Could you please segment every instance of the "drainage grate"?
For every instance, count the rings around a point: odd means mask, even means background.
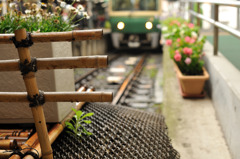
[[[52,145],[55,159],[83,159],[92,158],[97,159],[108,158],[116,158],[120,159],[131,158],[142,159],[149,158],[172,159],[179,159],[180,157],[177,151],[173,148],[167,135],[167,129],[164,121],[164,117],[158,114],[154,114],[137,110],[130,108],[105,104],[93,103],[87,103],[81,110],[85,112],[94,112],[94,115],[88,119],[92,120],[92,124],[88,125],[87,130],[92,132],[94,135],[78,138],[63,131],[63,132]]]

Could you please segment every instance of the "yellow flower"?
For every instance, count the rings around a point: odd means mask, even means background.
[[[54,9],[58,12],[62,11],[60,10],[62,9],[58,6]]]
[[[55,19],[54,22],[55,24],[59,24],[59,20]]]
[[[32,6],[33,9],[36,9],[37,8],[37,4],[33,3]]]
[[[23,6],[28,9],[30,7],[30,3],[28,2],[26,3],[24,3]]]

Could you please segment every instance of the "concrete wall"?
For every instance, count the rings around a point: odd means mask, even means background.
[[[110,34],[106,33],[108,34],[104,34],[103,38],[101,40],[97,40],[79,41],[74,41],[73,44],[72,48],[73,52],[73,56],[82,56],[99,55],[105,55],[108,50],[111,44],[110,39]]]
[[[204,51],[206,52],[205,61],[206,67],[210,75],[210,79],[207,83],[208,90],[211,97],[216,110],[217,116],[220,122],[226,140],[229,148],[232,155],[233,159],[240,159],[240,150],[239,152],[240,145],[240,71],[235,68],[220,52],[218,56],[213,56],[213,47],[208,41],[205,45]]]
[[[43,91],[74,91],[74,77],[73,70],[67,69],[69,70],[55,70],[37,71],[36,76],[39,89]],[[0,123],[32,123],[33,121],[31,110],[28,103],[0,103]],[[72,56],[72,47],[71,42],[55,42],[53,43],[37,43],[32,46],[30,50],[32,57],[68,57]],[[21,92],[26,91],[25,87],[20,71],[15,71],[13,72],[0,72],[0,92]],[[72,103],[47,103],[43,105],[44,111],[47,122],[57,122],[62,120],[71,110],[71,105],[73,108],[74,104]],[[13,44],[2,44],[0,47],[0,54],[1,52],[0,60],[14,59],[18,59],[18,54],[16,49]]]

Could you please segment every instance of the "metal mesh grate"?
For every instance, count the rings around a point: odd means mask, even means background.
[[[112,158],[124,159],[129,158],[144,159],[148,158],[171,159],[179,159],[180,157],[177,151],[174,150],[167,135],[167,129],[162,115],[149,113],[125,107],[94,103],[88,103],[83,107],[82,111],[87,112],[94,112],[94,115],[88,119],[92,120],[92,124],[88,125],[87,130],[93,132],[93,135],[86,137],[78,138],[63,131],[63,132],[52,145],[55,159],[80,159],[95,158],[93,159]]]

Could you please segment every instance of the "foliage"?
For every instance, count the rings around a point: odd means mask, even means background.
[[[204,62],[202,59],[203,55],[204,55],[203,51],[203,47],[206,39],[206,37],[199,38],[199,33],[199,27],[198,27],[191,23],[189,23],[181,19],[175,19],[171,18],[173,19],[168,19],[164,24],[163,32],[165,35],[166,43],[169,47],[170,46],[169,50],[171,58],[173,59],[178,66],[182,73],[186,75],[200,75],[203,73],[202,69]]]
[[[66,121],[65,124],[68,129],[72,131],[67,131],[68,133],[81,137],[82,135],[83,134],[88,135],[92,135],[92,133],[87,131],[84,126],[84,125],[92,123],[91,122],[91,120],[85,120],[86,117],[89,117],[95,114],[93,113],[89,113],[85,114],[80,110],[77,111],[76,109],[72,108],[72,109],[75,113],[75,115],[73,117],[70,121]]]
[[[78,22],[84,18],[88,18],[89,17],[85,11],[84,13],[84,7],[79,4],[76,8],[71,5],[65,3],[64,1],[58,0],[56,5],[53,0],[48,0],[48,3],[32,3],[27,2],[21,5],[21,0],[13,1],[15,0],[8,0],[8,9],[6,14],[0,17],[0,33],[12,33],[18,29],[25,28],[29,32],[55,32],[68,31],[72,30],[76,26]],[[74,0],[72,4],[76,3]],[[0,14],[2,11],[0,7]]]

